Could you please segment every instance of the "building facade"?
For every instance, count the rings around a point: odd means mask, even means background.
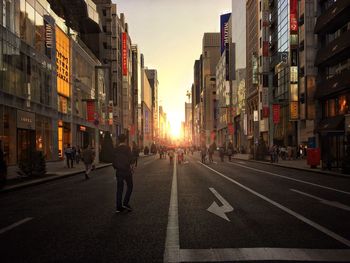
[[[319,146],[321,147],[322,163],[324,168],[338,168],[348,163],[349,155],[349,144],[350,138],[349,134],[350,94],[350,70],[350,2],[345,0],[337,1],[317,1],[318,8],[316,25],[314,31],[318,37],[318,48],[315,63],[318,69],[318,74],[316,82],[316,96],[318,104],[318,122],[316,131],[319,139]]]
[[[216,66],[220,58],[221,54],[220,50],[221,48],[221,37],[220,33],[204,33],[202,44],[202,70],[201,68],[203,90],[201,92],[201,97],[203,100],[203,105],[201,110],[202,114],[203,124],[201,128],[202,139],[204,143],[208,145],[214,142],[215,140],[217,126],[215,117],[216,115],[216,72]]]

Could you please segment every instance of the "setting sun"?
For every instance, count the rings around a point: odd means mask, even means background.
[[[179,113],[169,112],[169,114],[170,128],[169,126],[171,136],[175,139],[178,139],[181,135],[181,125],[182,119]]]

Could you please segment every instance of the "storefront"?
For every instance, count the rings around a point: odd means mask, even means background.
[[[64,149],[69,143],[70,145],[71,140],[70,123],[64,122],[60,120],[59,122],[58,120],[58,148],[59,158],[63,158],[64,156]]]
[[[95,129],[85,126],[81,125],[77,125],[76,142],[76,146],[84,149],[85,148],[90,145],[92,148],[95,144]]]
[[[1,105],[0,106],[0,139],[5,155],[6,162],[10,165],[15,165],[21,158],[25,158],[29,149],[35,149],[43,152],[46,160],[53,160],[54,158],[53,150],[52,121],[50,118],[38,115],[32,112],[25,111]]]

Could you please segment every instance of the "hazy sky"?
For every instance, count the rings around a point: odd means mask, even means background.
[[[220,19],[220,15],[231,11],[231,0],[113,0],[117,5],[117,14],[124,13],[129,27],[129,31],[133,44],[138,44],[140,51],[145,55],[145,67],[157,69],[159,81],[159,99],[160,103],[168,114],[173,128],[178,128],[181,120],[184,120],[184,103],[187,99],[186,95],[186,91],[190,89],[193,82],[193,67],[195,59],[198,59],[201,53],[202,37],[204,32],[219,32],[220,27],[219,23]]]

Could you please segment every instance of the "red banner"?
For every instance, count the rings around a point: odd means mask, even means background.
[[[274,104],[272,105],[273,113],[273,122],[274,124],[278,124],[280,121],[280,105],[278,104]]]
[[[123,76],[127,76],[128,72],[127,63],[127,33],[123,32],[122,35],[122,70]]]
[[[263,107],[262,112],[263,118],[268,118],[269,116],[269,107]]]
[[[228,130],[230,135],[233,135],[234,133],[234,128],[232,123],[228,124]]]
[[[95,101],[93,100],[89,101],[87,101],[87,120],[90,122],[94,122],[95,118]]]
[[[298,24],[297,7],[297,0],[290,0],[290,32],[294,34],[298,33]]]
[[[263,57],[268,57],[269,55],[269,42],[267,41],[263,41]]]

